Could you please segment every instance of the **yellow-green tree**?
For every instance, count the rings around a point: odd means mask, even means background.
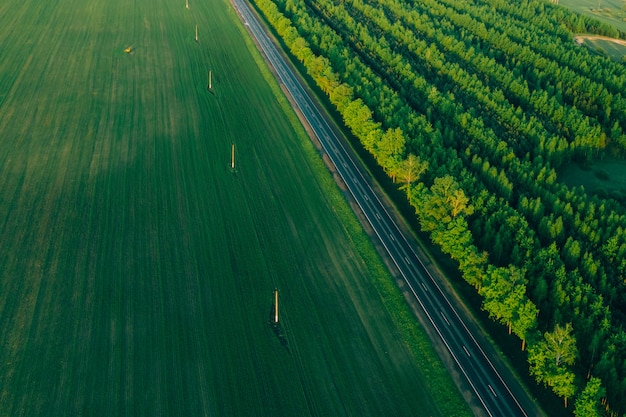
[[[577,357],[578,353],[576,345],[576,340],[572,332],[572,326],[568,322],[563,328],[558,323],[552,332],[545,332],[543,339],[529,347],[529,354],[528,359],[530,367],[530,373],[535,377],[538,382],[543,382],[546,386],[550,386],[556,394],[564,399],[565,407],[567,407],[568,398],[570,398],[576,393],[576,387],[574,383],[575,376],[571,369]]]
[[[436,178],[430,188],[431,193],[423,203],[421,217],[421,222],[422,228],[426,231],[431,231],[446,225],[461,214],[470,215],[473,213],[473,206],[469,203],[469,199],[454,178],[448,174],[444,176]]]
[[[420,157],[412,154],[409,154],[406,159],[400,161],[395,168],[394,175],[404,184],[400,187],[406,190],[409,201],[411,200],[411,187],[414,182],[418,180],[428,167],[428,161],[422,161]]]
[[[578,397],[575,403],[574,414],[577,417],[599,417],[602,415],[599,407],[601,398],[605,395],[606,391],[602,386],[600,379],[595,377],[590,378],[585,387]]]

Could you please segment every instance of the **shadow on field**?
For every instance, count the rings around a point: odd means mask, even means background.
[[[272,304],[270,311],[269,317],[268,321],[274,333],[283,347],[289,352],[289,348],[287,339],[280,322],[274,322],[275,314],[275,304]]]

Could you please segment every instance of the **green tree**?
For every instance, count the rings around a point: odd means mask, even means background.
[[[512,332],[511,327],[514,315],[514,311],[522,305],[525,298],[525,285],[526,281],[522,271],[512,265],[506,268],[488,266],[487,273],[479,293],[483,298],[483,309],[488,312],[490,317],[498,320],[507,326],[509,334]]]
[[[375,156],[381,166],[388,170],[393,167],[392,161],[397,161],[404,150],[406,142],[405,136],[402,130],[398,128],[393,129],[388,129],[382,136],[375,149]]]
[[[573,365],[577,357],[576,339],[572,333],[572,327],[571,323],[567,323],[564,328],[557,324],[552,332],[546,332],[544,335],[547,346],[556,366],[565,365]]]
[[[564,328],[557,324],[552,332],[545,332],[543,339],[529,347],[528,359],[530,367],[530,373],[535,377],[538,382],[543,382],[546,386],[550,386],[556,394],[564,398],[565,407],[567,407],[567,402],[575,393],[575,387],[574,382],[575,376],[570,367],[575,361],[578,354],[576,346],[576,340],[572,332],[572,327],[570,323],[567,323]]]
[[[524,275],[524,271],[514,266],[506,268],[498,268],[490,265],[478,293],[483,296],[483,309],[488,312],[490,317],[494,318],[507,326],[509,334],[514,333],[522,340],[522,350],[524,350],[528,335],[535,329],[538,310],[532,301],[526,295],[526,287],[527,281]]]
[[[577,417],[600,417],[602,414],[600,408],[600,400],[605,394],[605,390],[602,386],[600,378],[595,377],[591,377],[583,390],[579,395],[575,403],[574,414]]]
[[[454,178],[450,174],[445,176],[436,178],[430,188],[431,192],[423,203],[423,210],[421,214],[421,222],[422,228],[426,231],[431,231],[436,229],[442,227],[449,223],[456,217],[463,213],[469,215],[473,214],[473,207],[469,203],[469,199]]]
[[[537,318],[539,310],[533,302],[525,296],[523,300],[518,306],[514,312],[511,325],[512,331],[521,339],[522,343],[521,347],[522,351],[525,350],[526,342],[534,330],[535,332],[537,325]]]
[[[398,177],[403,182],[403,186],[401,187],[406,189],[409,202],[411,199],[411,185],[420,178],[423,173],[428,169],[428,161],[422,161],[419,156],[409,154],[406,159],[399,162],[396,167],[394,175]]]
[[[349,104],[353,97],[353,89],[348,85],[344,83],[341,83],[332,90],[330,94],[330,100],[337,108],[341,113],[345,108]]]

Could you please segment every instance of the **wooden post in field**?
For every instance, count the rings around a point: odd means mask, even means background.
[[[275,302],[274,319],[274,323],[278,323],[279,321],[279,302],[278,289],[276,289],[274,290]]]
[[[196,42],[198,42],[198,26],[196,23],[195,39]]]
[[[231,169],[234,169],[235,167],[235,147],[234,142],[231,146]]]

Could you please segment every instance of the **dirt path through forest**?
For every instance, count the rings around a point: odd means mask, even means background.
[[[596,35],[579,35],[574,37],[575,42],[580,45],[582,45],[584,41],[604,40],[613,42],[619,44],[623,46],[626,46],[626,40]]]

